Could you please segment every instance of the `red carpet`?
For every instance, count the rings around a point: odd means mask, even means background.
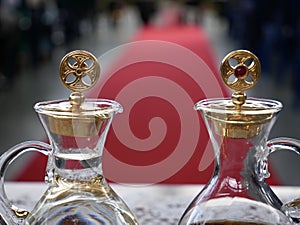
[[[212,47],[204,31],[199,26],[187,26],[179,25],[162,28],[156,27],[146,27],[138,31],[133,41],[112,51],[117,54],[112,65],[102,68],[101,79],[97,86],[86,96],[114,99],[124,107],[124,113],[116,115],[107,139],[103,156],[103,162],[104,174],[110,181],[124,183],[207,183],[213,173],[214,157],[205,126],[199,113],[193,109],[194,104],[200,100],[206,98],[229,96],[219,77],[218,66]],[[21,175],[22,180],[30,180],[43,179],[46,162],[37,157]],[[275,177],[270,183],[277,183]],[[105,59],[105,54],[99,60]],[[29,174],[26,171],[34,171]]]
[[[123,48],[113,67],[104,72],[101,76],[102,81],[88,96],[115,99],[124,106],[124,113],[117,115],[107,140],[106,150],[103,157],[104,171],[107,178],[115,182],[152,183],[206,183],[211,176],[213,167],[213,155],[206,130],[199,112],[194,111],[193,107],[196,102],[205,98],[222,97],[227,95],[224,87],[220,81],[218,73],[217,64],[211,45],[204,31],[197,26],[186,26],[178,25],[165,28],[151,27],[143,28],[137,33],[133,42]]]

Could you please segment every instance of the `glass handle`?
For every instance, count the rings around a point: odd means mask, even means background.
[[[51,146],[43,142],[33,141],[28,141],[15,146],[11,148],[3,154],[0,158],[0,192],[0,211],[1,215],[8,225],[12,225],[16,224],[20,225],[24,224],[24,220],[29,213],[27,210],[20,209],[15,206],[11,204],[6,195],[4,186],[5,174],[10,164],[21,155],[26,152],[32,151],[36,151],[41,153],[47,156],[51,151]]]
[[[277,138],[267,141],[267,145],[269,150],[269,154],[279,150],[289,150],[294,152],[300,155],[300,140],[294,139],[293,138],[281,137],[282,138]]]
[[[289,138],[284,137],[282,138],[277,138],[270,140],[267,142],[267,146],[269,151],[268,155],[279,150],[285,150],[292,151],[300,155],[300,140]],[[296,224],[300,224],[300,198],[297,198],[293,200],[282,205],[281,209],[285,214],[291,218],[292,222]]]

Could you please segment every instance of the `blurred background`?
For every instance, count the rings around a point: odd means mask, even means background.
[[[42,140],[46,137],[43,129],[32,107],[38,101],[66,98],[69,94],[58,78],[58,68],[60,60],[67,52],[77,49],[84,49],[98,56],[114,48],[131,40],[139,29],[146,26],[157,26],[169,22],[162,12],[168,12],[176,17],[176,23],[193,24],[202,28],[206,32],[216,56],[215,61],[217,66],[228,52],[237,49],[248,49],[257,55],[261,61],[262,67],[262,79],[256,87],[248,92],[248,96],[276,99],[284,103],[284,108],[271,133],[270,138],[281,136],[300,138],[300,104],[300,74],[300,20],[299,1],[293,0],[182,0],[175,1],[151,0],[116,0],[112,1],[96,0],[0,0],[0,135],[1,154],[15,144],[28,140]],[[271,158],[272,164],[284,185],[300,185],[300,176],[298,172],[300,168],[299,158],[288,152],[274,154]]]

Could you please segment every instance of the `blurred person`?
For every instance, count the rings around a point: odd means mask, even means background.
[[[292,50],[291,54],[289,59],[292,65],[291,77],[291,81],[293,90],[293,100],[292,104],[294,110],[299,111],[300,109],[300,78],[299,74],[300,68],[300,45],[299,41],[300,37],[300,14],[299,12],[300,2],[296,0],[290,0],[290,13],[288,13],[288,20],[292,31],[290,39],[292,39],[289,41],[290,49],[288,50]],[[287,52],[288,55],[291,52]]]
[[[108,8],[110,16],[112,26],[115,27],[116,27],[118,23],[121,16],[121,12],[124,5],[124,2],[121,0],[111,0],[109,3]]]
[[[201,24],[203,15],[203,9],[204,1],[202,0],[185,0],[184,3],[183,21],[188,24],[190,23],[193,24]]]
[[[59,13],[60,27],[61,25],[64,35],[64,41],[67,45],[75,40],[86,31],[82,25],[85,21],[87,23],[84,25],[91,25],[92,29],[95,25],[92,21],[96,19],[97,11],[97,1],[95,0],[84,1],[80,0],[55,0],[58,7]]]
[[[165,29],[176,27],[183,25],[184,25],[182,19],[182,11],[181,4],[179,4],[175,2],[169,1],[165,1],[167,2],[164,2],[159,5],[159,9],[157,10],[155,18],[152,25],[158,28],[167,28]]]
[[[261,8],[259,1],[255,0],[229,0],[227,4],[227,15],[229,26],[229,35],[236,43],[239,46],[250,49],[257,55],[257,48],[259,40],[261,36],[260,24],[261,20],[261,14],[257,12],[259,8]]]
[[[29,20],[29,23],[27,27],[23,27],[22,31],[23,35],[23,45],[29,45],[23,47],[27,49],[26,55],[28,54],[30,56],[32,65],[40,64],[40,62],[50,58],[53,46],[52,45],[51,37],[52,31],[52,22],[49,16],[47,17],[47,1],[43,0],[22,0],[22,6],[20,10],[22,14],[23,19]]]
[[[298,10],[300,6],[300,2],[296,0],[292,0],[282,1],[278,0],[276,1],[263,1],[265,4],[264,9],[268,8],[267,13],[263,9],[260,13],[263,17],[261,25],[262,35],[261,39],[262,63],[262,67],[266,73],[270,74],[275,84],[281,86],[289,80],[291,80],[292,87],[297,94],[299,88],[294,86],[299,84],[298,78],[299,50],[300,50],[298,41],[300,37],[299,32],[300,14]]]
[[[137,0],[135,3],[136,6],[139,12],[140,17],[143,24],[143,25],[147,25],[150,23],[154,16],[157,9],[157,1],[155,0]]]
[[[260,10],[256,13],[262,16],[260,28],[262,32],[261,33],[261,43],[260,56],[262,63],[262,71],[268,75],[268,74],[272,73],[272,68],[275,61],[279,59],[279,52],[277,46],[280,46],[282,41],[281,36],[282,13],[280,5],[279,6],[280,1],[275,0],[271,2],[266,1],[262,1],[260,5]]]
[[[14,0],[0,0],[0,89],[4,89],[5,87],[10,86],[13,82],[16,76],[17,60],[18,38],[19,34],[18,23],[18,13],[17,9],[20,3],[18,0],[12,1]]]
[[[239,41],[243,39],[245,31],[245,18],[243,12],[243,8],[242,1],[240,0],[229,0],[226,5],[226,15],[228,22],[228,33],[230,37],[231,38],[235,41]]]

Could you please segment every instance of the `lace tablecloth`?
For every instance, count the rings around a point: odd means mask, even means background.
[[[135,215],[141,225],[173,225],[177,224],[180,217],[190,202],[200,191],[204,187],[200,185],[128,185],[112,184],[113,189],[124,199]],[[5,187],[9,198],[17,206],[30,210],[34,205],[43,193],[47,185],[40,183],[7,183]],[[273,187],[273,189],[282,200],[284,202],[292,199],[297,196],[300,197],[300,187]]]

